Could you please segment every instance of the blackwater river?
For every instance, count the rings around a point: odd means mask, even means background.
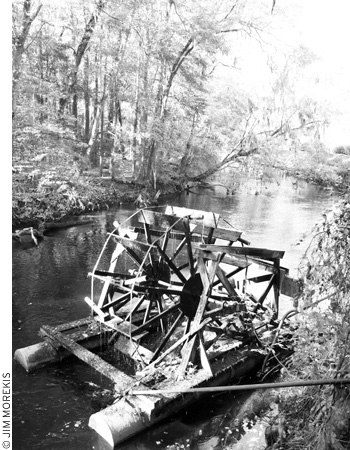
[[[41,325],[54,325],[85,317],[91,313],[83,298],[90,295],[90,280],[86,275],[92,270],[106,237],[105,230],[111,230],[113,221],[117,219],[121,222],[135,211],[134,205],[123,206],[94,214],[96,233],[91,231],[91,224],[59,231],[49,236],[36,247],[26,248],[13,244],[13,351],[40,342],[38,332]],[[104,396],[112,386],[108,381],[82,362],[72,358],[61,363],[43,368],[28,374],[19,364],[13,362],[13,450],[55,450],[106,449],[110,448],[88,425],[89,416],[103,407]],[[243,231],[242,237],[250,241],[252,246],[282,250],[286,252],[282,265],[290,268],[292,276],[296,276],[298,263],[309,240],[304,236],[321,217],[324,210],[334,204],[339,199],[331,191],[289,178],[282,178],[265,183],[248,182],[233,195],[227,196],[226,190],[219,186],[193,189],[193,193],[184,193],[176,197],[163,199],[162,203],[170,204],[220,213],[234,227]],[[235,443],[245,432],[238,420],[240,409],[250,396],[245,393],[237,395],[225,394],[208,397],[170,420],[143,433],[118,447],[123,450],[140,449],[144,450],[185,448],[206,450],[228,448],[239,449]]]

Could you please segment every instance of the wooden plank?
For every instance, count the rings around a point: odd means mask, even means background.
[[[162,311],[157,315],[153,317],[138,327],[135,326],[135,327],[131,334],[132,336],[139,335],[141,331],[145,330],[147,328],[154,323],[160,320],[167,315],[180,307],[178,302],[167,309],[163,311]]]
[[[123,253],[124,249],[124,247],[119,243],[117,243],[117,245],[112,255],[108,272],[114,272],[119,256]],[[111,281],[110,279],[106,279],[102,289],[98,303],[98,306],[101,308],[105,301],[108,296],[108,291]],[[133,233],[132,231],[123,229],[120,229],[115,232],[117,232],[123,236],[128,236],[132,238],[136,239],[137,235],[137,234]]]
[[[150,366],[146,369],[149,370],[154,369],[154,367],[158,364],[167,356],[188,339],[195,335],[207,325],[212,321],[212,318],[206,318],[196,327],[191,327],[191,330],[186,333],[162,354],[150,364]]]
[[[118,389],[124,386],[126,387],[135,381],[130,377],[117,369],[105,361],[97,355],[96,355],[68,337],[48,326],[43,326],[42,328],[46,335],[55,342],[69,351],[77,357],[111,380],[118,385]]]
[[[84,300],[97,315],[99,316],[100,320],[104,321],[108,316],[108,314],[103,312],[89,297],[85,297]]]
[[[246,257],[225,254],[221,259],[221,263],[222,263],[233,266],[243,269],[247,267],[252,264],[250,258]],[[197,258],[199,255],[203,255],[207,260],[216,260],[217,258],[217,253],[209,252],[210,251],[205,251],[201,250],[198,246],[194,249],[194,253]]]
[[[232,242],[240,241],[242,232],[240,231],[223,228],[214,228],[213,235],[213,239],[219,239],[226,240]],[[195,242],[202,243],[203,241],[207,243],[207,238],[212,229],[208,227],[203,227],[203,224],[197,223],[195,229],[191,233],[191,242]],[[169,232],[169,237],[173,239],[182,240],[185,236],[184,231],[178,231],[173,228]],[[159,229],[152,225],[150,227],[150,231],[151,235],[159,237],[164,235],[165,229],[159,228]],[[145,234],[144,228],[136,226],[131,228],[138,233]],[[179,226],[175,228],[180,228],[180,224]]]
[[[219,227],[221,228],[216,228],[214,229],[213,238],[216,239],[220,239],[235,242],[241,237],[242,233],[242,232],[237,230],[226,228]],[[194,232],[195,234],[196,230],[195,228]]]
[[[283,258],[285,252],[283,251],[252,247],[237,247],[221,245],[211,244],[200,244],[198,247],[200,250],[213,252],[217,252],[236,255],[240,255],[258,258],[274,261],[272,260]]]
[[[157,229],[160,230],[168,230],[170,229],[182,232],[183,234],[185,230],[183,223],[182,218],[149,210],[141,210],[137,217],[138,217],[138,222],[153,226],[151,228],[152,231]]]
[[[218,266],[216,270],[216,274],[219,279],[226,290],[230,295],[232,297],[235,299],[240,299],[240,298],[234,287],[231,283],[227,277],[225,272],[222,270],[220,266]]]
[[[205,347],[203,341],[202,332],[199,332],[198,334],[199,346],[199,350],[201,363],[202,367],[208,374],[211,378],[213,375],[213,374],[208,358]]]
[[[274,260],[274,282],[273,286],[274,294],[274,302],[273,309],[275,313],[276,317],[278,317],[279,307],[280,285],[281,287],[281,273],[280,268],[279,259],[275,259],[277,260]]]
[[[93,318],[94,317],[89,316],[82,319],[77,320],[61,324],[58,325],[53,327],[54,330],[62,332],[63,331],[67,331],[71,330],[88,325],[89,325],[95,322]]]
[[[152,273],[148,270],[146,265],[143,263],[145,259],[141,257],[136,253],[136,249],[137,250],[144,254],[141,256],[145,256],[146,254],[157,253],[157,249],[155,246],[151,245],[138,241],[131,240],[120,236],[114,236],[123,246],[130,257],[140,266],[142,266],[142,271],[148,275],[148,276],[152,276]]]
[[[197,210],[179,207],[171,206],[167,206],[165,212],[165,213],[170,215],[174,215],[178,217],[184,217],[188,216],[190,220],[194,222],[198,222],[202,223],[206,227],[217,228],[220,216],[221,215],[211,212]]]
[[[114,345],[115,349],[132,358],[133,360],[138,361],[144,364],[148,364],[153,357],[153,352],[137,343],[124,335],[120,335]]]
[[[226,273],[226,278],[229,279],[233,276],[235,275],[244,269],[245,268],[238,267],[238,268],[228,273]],[[220,279],[219,279],[215,281],[212,286],[213,288],[217,286],[221,283]]]
[[[276,275],[274,272],[271,277],[267,287],[261,296],[258,300],[258,302],[255,306],[253,310],[255,313],[258,309],[260,304],[261,305],[262,305],[268,294],[272,286],[274,286],[274,285],[276,281]]]
[[[294,279],[288,276],[289,275],[284,275],[281,285],[281,294],[291,297],[295,297],[300,294],[300,293],[302,286],[302,281],[297,279]]]
[[[158,254],[157,248],[153,245],[147,243],[134,240],[130,239],[120,236],[116,235],[115,238],[117,241],[121,243],[126,250],[139,251],[143,253],[149,253]]]
[[[163,339],[157,348],[154,353],[151,361],[156,360],[158,357],[160,353],[170,338],[173,334],[174,330],[176,329],[180,322],[184,317],[184,313],[180,312]]]
[[[269,274],[267,275],[262,275],[254,277],[247,278],[246,281],[249,282],[260,283],[268,281],[270,281],[271,275]]]
[[[127,337],[131,338],[136,341],[140,340],[143,337],[148,334],[148,331],[141,331],[136,335],[132,335],[132,333],[136,330],[137,326],[129,322],[127,322],[117,316],[117,317],[114,318],[108,321],[104,322],[104,326],[105,325],[109,327]]]
[[[127,293],[122,295],[112,300],[108,303],[106,303],[101,307],[101,311],[104,312],[110,308],[113,307],[114,311],[116,311],[115,307],[118,306],[117,310],[120,310],[124,305],[130,301],[130,298],[131,296],[129,292]]]
[[[174,273],[179,279],[181,281],[184,283],[187,281],[183,274],[181,272],[175,265],[165,252],[159,247],[157,245],[158,250],[160,254],[164,260],[173,271]]]
[[[216,272],[219,261],[208,261],[208,271],[206,268],[203,259],[199,257],[198,264],[198,268],[201,275],[202,282],[203,286],[203,290],[200,299],[196,313],[191,325],[190,331],[199,327],[202,322],[205,310],[208,300],[208,292],[213,282]],[[193,336],[186,344],[183,350],[182,361],[179,367],[178,377],[180,378],[184,375],[187,368],[189,362],[191,358],[196,340],[196,336]]]
[[[191,276],[194,276],[196,270],[195,267],[191,242],[191,235],[189,219],[188,218],[184,218],[183,220],[183,224],[185,228],[185,234],[187,245],[186,245],[188,257],[188,259],[190,266],[190,270]]]

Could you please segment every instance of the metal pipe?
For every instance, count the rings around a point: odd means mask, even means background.
[[[183,393],[181,394],[190,393],[190,394],[197,393],[210,393],[226,391],[232,391],[255,390],[260,389],[281,388],[305,386],[316,385],[343,384],[350,384],[350,378],[345,378],[341,379],[303,380],[271,383],[267,383],[243,385],[223,386],[206,387],[186,389],[176,388],[153,390],[131,390],[126,393],[130,395],[164,395],[174,393]]]

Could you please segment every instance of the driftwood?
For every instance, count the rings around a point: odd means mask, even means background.
[[[16,230],[15,233],[12,233],[12,239],[24,244],[25,243],[33,243],[36,245],[40,244],[39,243],[44,237],[42,232],[40,232],[32,227],[28,228],[25,228],[21,230]]]
[[[54,230],[58,229],[62,229],[66,228],[94,223],[94,219],[81,219],[79,220],[73,220],[61,222],[46,222],[42,225],[43,231],[43,233]]]
[[[75,226],[84,225],[94,223],[94,219],[82,219],[78,220],[73,220],[62,222],[48,222],[39,224],[38,229],[31,227],[20,230],[16,230],[12,235],[12,239],[17,241],[23,244],[27,244],[32,243],[38,245],[40,241],[44,239],[46,232],[67,228]]]

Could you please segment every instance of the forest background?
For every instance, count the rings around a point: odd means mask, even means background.
[[[309,180],[341,187],[347,184],[350,165],[350,149],[343,118],[349,117],[349,92],[345,60],[337,50],[340,40],[345,38],[342,15],[337,13],[332,22],[332,12],[339,10],[314,4],[314,10],[298,1],[279,2],[266,0],[258,3],[250,0],[177,2],[163,0],[122,2],[102,0],[54,2],[46,0],[14,0],[13,5],[13,76],[12,81],[13,129],[13,224],[61,219],[65,215],[103,207],[125,196],[126,191],[135,198],[143,188],[152,195],[205,180],[227,167],[233,167],[237,174],[247,171],[250,176],[262,177],[272,167],[280,167]],[[235,171],[226,186],[229,193],[235,189]],[[328,42],[322,39],[321,29],[327,30]],[[335,33],[337,44],[329,48]],[[310,25],[303,16],[315,21]]]

